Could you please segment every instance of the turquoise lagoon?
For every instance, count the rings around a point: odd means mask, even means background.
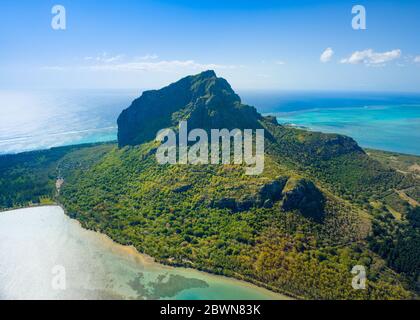
[[[0,213],[0,299],[38,299],[47,300],[70,299],[175,299],[179,300],[190,299],[244,299],[248,300],[287,299],[287,297],[242,281],[206,273],[191,269],[169,267],[154,262],[152,258],[138,253],[134,248],[117,244],[103,234],[83,229],[78,222],[67,217],[60,206],[47,206],[9,211]]]

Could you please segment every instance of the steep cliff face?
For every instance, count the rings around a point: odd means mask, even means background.
[[[315,158],[325,160],[344,154],[353,153],[364,154],[363,150],[349,137],[333,134],[326,134],[293,129],[279,125],[273,116],[262,117],[254,107],[242,104],[240,98],[225,79],[217,77],[214,71],[209,70],[193,76],[189,76],[159,90],[145,91],[139,99],[134,100],[130,107],[123,111],[118,119],[118,138],[119,146],[136,145],[153,140],[159,130],[171,127],[176,128],[181,120],[188,120],[188,129],[201,128],[206,130],[227,128],[250,129],[265,128],[265,137],[277,144],[281,153],[299,162],[311,162]]]
[[[253,129],[261,126],[258,121],[261,117],[253,107],[241,104],[241,100],[225,79],[217,77],[214,71],[206,71],[197,75],[186,77],[162,89],[143,92],[141,97],[135,100],[130,107],[122,112],[118,119],[118,140],[120,146],[135,145],[154,139],[158,131],[165,128],[177,126],[180,120],[188,120],[189,129],[198,128],[208,129],[215,128],[248,128]]]

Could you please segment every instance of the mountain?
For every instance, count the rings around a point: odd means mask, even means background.
[[[144,92],[141,97],[135,100],[130,107],[122,112],[118,119],[118,141],[120,146],[140,144],[154,139],[158,131],[162,129],[177,126],[180,121],[188,120],[189,129],[200,128],[206,129],[217,128],[247,128],[252,129],[261,127],[258,122],[261,117],[253,107],[241,104],[240,98],[232,89],[228,82],[224,79],[217,77],[214,71],[206,71],[194,76],[188,76],[162,89]]]
[[[416,298],[419,292],[420,240],[418,201],[420,193],[419,177],[414,174],[390,167],[382,154],[380,162],[370,156],[351,137],[302,130],[278,124],[275,118],[262,116],[251,106],[244,105],[228,83],[210,70],[184,79],[159,90],[147,91],[118,117],[118,145],[107,144],[67,147],[0,158],[0,207],[25,205],[29,201],[54,201],[63,205],[70,216],[79,220],[84,227],[103,232],[120,243],[132,245],[163,263],[194,268],[241,279],[299,298],[322,299],[401,299]],[[189,129],[265,129],[265,166],[262,175],[246,176],[242,164],[196,165],[159,165],[156,160],[156,151],[161,143],[155,141],[156,132],[164,128],[176,128],[180,120],[187,120]],[[359,264],[366,268],[368,283],[366,291],[352,288],[352,268]],[[65,181],[58,194],[53,185],[57,176],[63,177]],[[406,161],[418,161],[420,157],[413,157]]]

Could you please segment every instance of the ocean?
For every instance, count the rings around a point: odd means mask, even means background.
[[[128,107],[133,99],[142,93],[132,90],[63,90],[61,91],[0,91],[0,154],[15,153],[37,150],[66,145],[110,141],[117,139],[117,119],[122,110]]]
[[[339,133],[353,137],[362,147],[366,147],[404,153],[420,155],[420,94],[394,93],[367,93],[343,92],[337,93],[315,92],[267,92],[238,91],[244,103],[255,106],[261,113],[275,115],[280,123],[304,127],[310,130]],[[0,154],[15,153],[66,145],[117,140],[116,120],[120,112],[129,106],[133,99],[141,95],[141,90],[63,90],[61,91],[0,91]]]
[[[263,114],[276,116],[279,123],[304,128],[309,130],[330,133],[340,133],[354,138],[362,147],[378,149],[402,153],[420,155],[420,94],[394,93],[334,93],[312,92],[275,93],[271,92],[245,92],[242,96],[245,103],[253,105]]]

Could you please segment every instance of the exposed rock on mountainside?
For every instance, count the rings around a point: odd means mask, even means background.
[[[144,92],[140,98],[136,99],[128,109],[124,110],[118,119],[118,140],[120,146],[140,144],[154,139],[158,131],[165,128],[176,127],[181,120],[188,120],[189,129],[200,128],[204,129],[221,128],[247,128],[252,129],[262,127],[257,121],[262,117],[257,113],[255,108],[241,104],[241,100],[226,80],[217,77],[214,71],[207,71],[200,74],[184,78],[162,89]]]
[[[325,199],[322,193],[312,182],[305,179],[300,179],[296,181],[291,179],[286,186],[287,191],[284,192],[284,198],[282,206],[283,210],[287,211],[292,210],[297,210],[303,215],[307,217],[311,217],[317,221],[321,221],[323,219],[325,203]]]

